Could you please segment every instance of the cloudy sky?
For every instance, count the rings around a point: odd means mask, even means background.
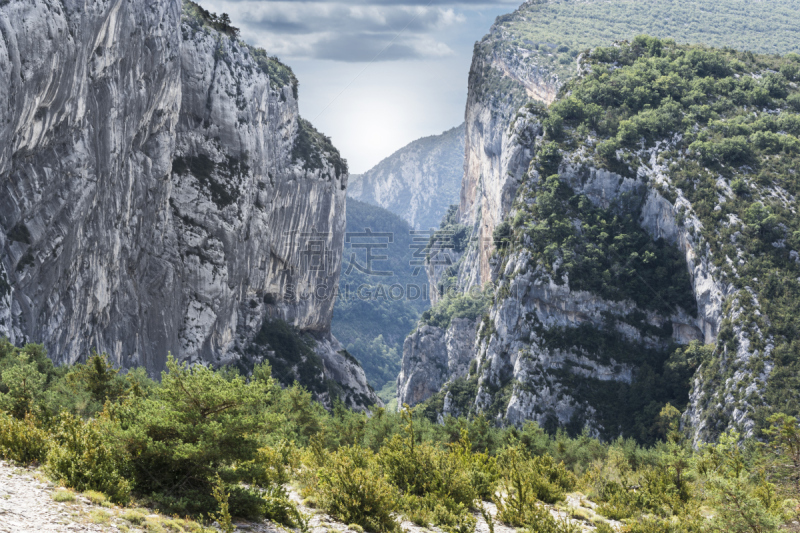
[[[440,133],[463,122],[467,80],[473,45],[485,34],[497,16],[514,10],[522,0],[320,0],[298,1],[248,0],[199,0],[200,5],[213,12],[228,13],[246,41],[264,48],[272,55],[276,55],[292,67],[300,81],[300,113],[329,136],[348,160],[352,174],[364,172],[399,148],[420,137]]]

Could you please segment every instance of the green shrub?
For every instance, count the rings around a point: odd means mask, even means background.
[[[9,412],[17,418],[24,418],[26,414],[33,411],[35,402],[41,397],[47,376],[39,370],[37,362],[25,351],[16,350],[14,354],[9,357],[4,358],[0,367],[0,408]]]
[[[401,512],[412,522],[426,528],[435,526],[452,533],[465,533],[474,531],[476,521],[469,511],[469,507],[461,503],[457,503],[452,499],[438,496],[433,493],[428,493],[422,496],[411,494],[404,495],[400,503]]]
[[[125,511],[119,516],[123,519],[135,525],[140,525],[144,523],[146,517],[146,513],[135,509]]]
[[[502,520],[511,523],[517,522],[529,512],[533,512],[531,507],[539,500],[551,504],[564,499],[566,492],[574,489],[578,479],[562,463],[556,464],[553,458],[548,455],[530,457],[525,449],[517,444],[504,450],[498,458],[499,469],[502,474],[500,479],[501,491],[506,495],[497,499],[498,511]]]
[[[508,513],[501,517],[498,506],[498,517],[499,519],[512,525],[521,526],[520,531],[534,533],[579,533],[580,527],[575,524],[565,517],[555,518],[551,513],[548,508],[541,504],[537,503],[532,503],[523,509],[521,513],[512,515]]]
[[[392,514],[396,509],[398,494],[377,469],[372,452],[367,449],[353,446],[341,448],[328,456],[324,467],[320,468],[317,474],[319,479],[319,495],[321,507],[346,523],[354,523],[377,533],[393,532],[398,531],[399,527]]]
[[[430,443],[417,443],[418,436],[411,410],[406,407],[401,413],[403,422],[403,434],[396,434],[381,448],[378,460],[389,481],[407,495],[425,497],[430,494],[435,495],[440,502],[449,500],[447,505],[451,510],[459,505],[470,507],[478,496],[463,458],[463,453],[451,453]]]
[[[57,490],[51,494],[51,498],[56,502],[72,502],[76,500],[75,494],[73,492],[66,490]]]
[[[263,487],[281,486],[289,482],[290,466],[290,456],[292,452],[290,444],[285,441],[278,447],[263,446],[256,451],[254,459],[244,462],[237,467],[237,474],[242,479],[250,481],[254,484]]]
[[[89,490],[85,492],[84,491],[83,496],[90,500],[90,502],[96,505],[101,505],[107,502],[108,500],[107,496],[100,492],[93,490]]]
[[[289,497],[283,486],[271,486],[264,491],[261,496],[263,500],[262,514],[266,518],[290,527],[303,529],[306,523],[306,519],[298,509],[294,503]],[[305,502],[308,507],[314,507],[314,505],[309,505]]]
[[[110,523],[111,517],[110,513],[102,509],[93,509],[89,514],[91,522],[95,524],[100,524],[102,525]]]
[[[604,520],[595,522],[596,528],[596,533],[616,533],[615,531],[607,521]]]
[[[488,309],[491,299],[491,291],[488,289],[480,293],[452,294],[447,293],[437,304],[422,314],[421,322],[444,329],[448,327],[453,318],[465,318],[474,320],[483,315]],[[510,233],[507,234],[505,243],[509,242]],[[510,230],[510,226],[507,225],[506,229]]]
[[[28,413],[23,420],[16,419],[3,412],[0,412],[0,457],[26,464],[43,461],[47,453],[50,438],[48,432],[38,426],[34,417]]]
[[[122,449],[115,442],[115,438],[110,434],[109,427],[113,423],[105,418],[86,422],[64,412],[60,417],[53,438],[53,444],[47,457],[46,469],[53,476],[68,486],[80,491],[96,490],[106,494],[115,503],[124,503],[128,500],[131,488],[130,483],[124,476],[129,460]]]
[[[635,495],[630,492],[620,483],[613,481],[608,481],[604,485],[599,497],[602,503],[597,509],[600,514],[608,518],[615,520],[620,520],[629,518],[635,515],[637,511],[635,499]]]
[[[230,493],[230,508],[249,512],[260,510],[260,503],[253,493],[235,488],[239,481],[252,483],[253,463],[258,457],[263,437],[278,427],[282,419],[266,408],[277,386],[269,376],[269,366],[257,366],[250,381],[237,374],[226,375],[201,365],[189,367],[184,363],[180,365],[170,356],[160,384],[152,396],[135,400],[114,411],[114,415],[124,428],[123,440],[131,456],[131,467],[135,491],[150,495],[163,510],[172,513],[203,513],[216,505],[211,493],[214,480],[220,474]],[[248,465],[240,472],[232,466],[237,464]],[[262,469],[260,476],[267,476],[267,469]]]
[[[233,526],[229,506],[229,494],[225,489],[225,485],[219,475],[217,475],[212,490],[212,495],[216,501],[217,505],[217,512],[212,517],[216,520],[223,532],[228,533],[233,533],[235,526]]]

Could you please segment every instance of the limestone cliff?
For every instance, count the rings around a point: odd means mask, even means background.
[[[341,258],[347,167],[329,141],[298,116],[296,80],[287,66],[208,24],[198,6],[173,0],[74,2],[38,0],[3,2],[0,8],[0,265],[3,277],[0,331],[16,342],[43,342],[56,363],[74,363],[94,349],[108,352],[120,367],[145,366],[152,374],[162,370],[168,352],[189,363],[253,365],[264,353],[252,345],[259,331],[277,319],[314,336],[323,365],[318,378],[334,378],[348,386],[346,400],[355,405],[374,400],[361,369],[340,355],[329,329]]]
[[[450,205],[457,203],[463,175],[464,124],[440,134],[419,139],[402,148],[362,175],[351,175],[348,187],[348,196],[355,199],[382,207],[402,217],[415,229],[424,230],[438,227],[440,221]]]
[[[665,14],[672,9],[683,9],[674,2],[648,5],[644,10],[635,2],[569,2],[556,0],[523,4],[516,12],[498,18],[487,36],[476,45],[470,75],[465,120],[465,171],[460,200],[460,222],[473,232],[463,253],[454,254],[453,266],[428,265],[431,287],[451,287],[450,300],[432,295],[437,308],[464,306],[468,292],[488,285],[494,290],[488,311],[474,321],[473,361],[468,372],[448,373],[443,329],[423,322],[405,343],[403,370],[398,380],[399,403],[432,402],[441,413],[483,412],[506,424],[536,420],[552,429],[563,425],[578,431],[584,426],[611,438],[624,421],[609,415],[609,397],[632,398],[637,402],[651,392],[636,382],[656,365],[679,381],[696,371],[689,390],[673,391],[690,400],[682,422],[696,440],[710,438],[731,424],[749,433],[754,427],[754,415],[772,368],[772,344],[755,290],[736,288],[720,269],[721,255],[713,256],[702,231],[720,232],[699,222],[692,203],[679,189],[663,156],[676,140],[664,138],[658,148],[634,155],[646,162],[633,171],[625,164],[611,172],[594,160],[591,136],[588,150],[565,153],[563,162],[540,177],[534,164],[544,141],[542,119],[564,83],[577,74],[589,49],[647,31],[651,34],[686,41],[706,40],[719,46],[742,46],[769,53],[790,51],[775,48],[775,42],[759,42],[756,34],[742,28],[748,17],[729,5],[719,6],[726,18],[704,12],[693,27],[676,27]],[[517,242],[514,251],[496,249],[515,229],[522,206],[529,205],[550,174],[558,174],[574,197],[586,197],[595,209],[635,221],[633,229],[683,266],[666,270],[685,273],[680,299],[663,308],[606,293],[579,289],[583,280],[551,276],[529,253],[530,241]],[[720,205],[733,196],[728,181],[719,179]],[[782,191],[764,193],[770,202],[792,202]],[[720,335],[726,339],[718,359],[700,355],[712,353]],[[635,416],[624,402],[616,406],[621,416]],[[724,227],[745,227],[735,216]],[[575,232],[581,234],[581,217],[574,217]],[[768,6],[753,7],[769,18]],[[654,407],[638,403],[642,413]],[[776,29],[777,34],[788,35],[790,30]],[[746,316],[759,318],[748,326]],[[703,28],[713,28],[715,32],[703,35]]]

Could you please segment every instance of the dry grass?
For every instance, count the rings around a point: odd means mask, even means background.
[[[111,517],[110,513],[102,509],[95,509],[90,512],[89,515],[91,522],[95,524],[106,524],[110,523]]]
[[[66,490],[57,490],[50,495],[52,499],[57,502],[74,502],[76,499],[75,495],[73,492]]]
[[[123,512],[119,517],[135,525],[140,525],[144,523],[146,516],[142,511],[131,509]]]
[[[98,505],[102,505],[108,501],[108,499],[106,495],[100,492],[92,490],[90,490],[83,493],[83,496],[90,500],[94,504]]]

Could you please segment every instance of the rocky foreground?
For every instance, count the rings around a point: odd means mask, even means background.
[[[165,516],[141,507],[121,507],[110,503],[99,493],[90,492],[82,494],[60,486],[48,479],[40,469],[19,467],[0,460],[0,533],[65,532],[176,532],[209,533],[223,531],[216,522],[208,527],[194,521]],[[308,519],[308,533],[363,533],[358,526],[349,526],[337,521],[325,513],[301,504],[299,493],[290,488],[291,495]],[[576,493],[568,496],[565,508],[550,509],[555,517],[570,520],[582,531],[594,530],[590,520],[595,516],[592,504]],[[288,533],[293,530],[267,521],[259,522],[234,521],[235,530],[268,533]],[[426,529],[405,520],[400,526],[405,533],[441,532],[438,528]],[[479,512],[474,512],[478,522],[474,533],[490,533],[490,528]],[[516,529],[495,522],[492,533],[515,533]],[[497,512],[494,504],[484,503],[485,510],[492,516]]]

